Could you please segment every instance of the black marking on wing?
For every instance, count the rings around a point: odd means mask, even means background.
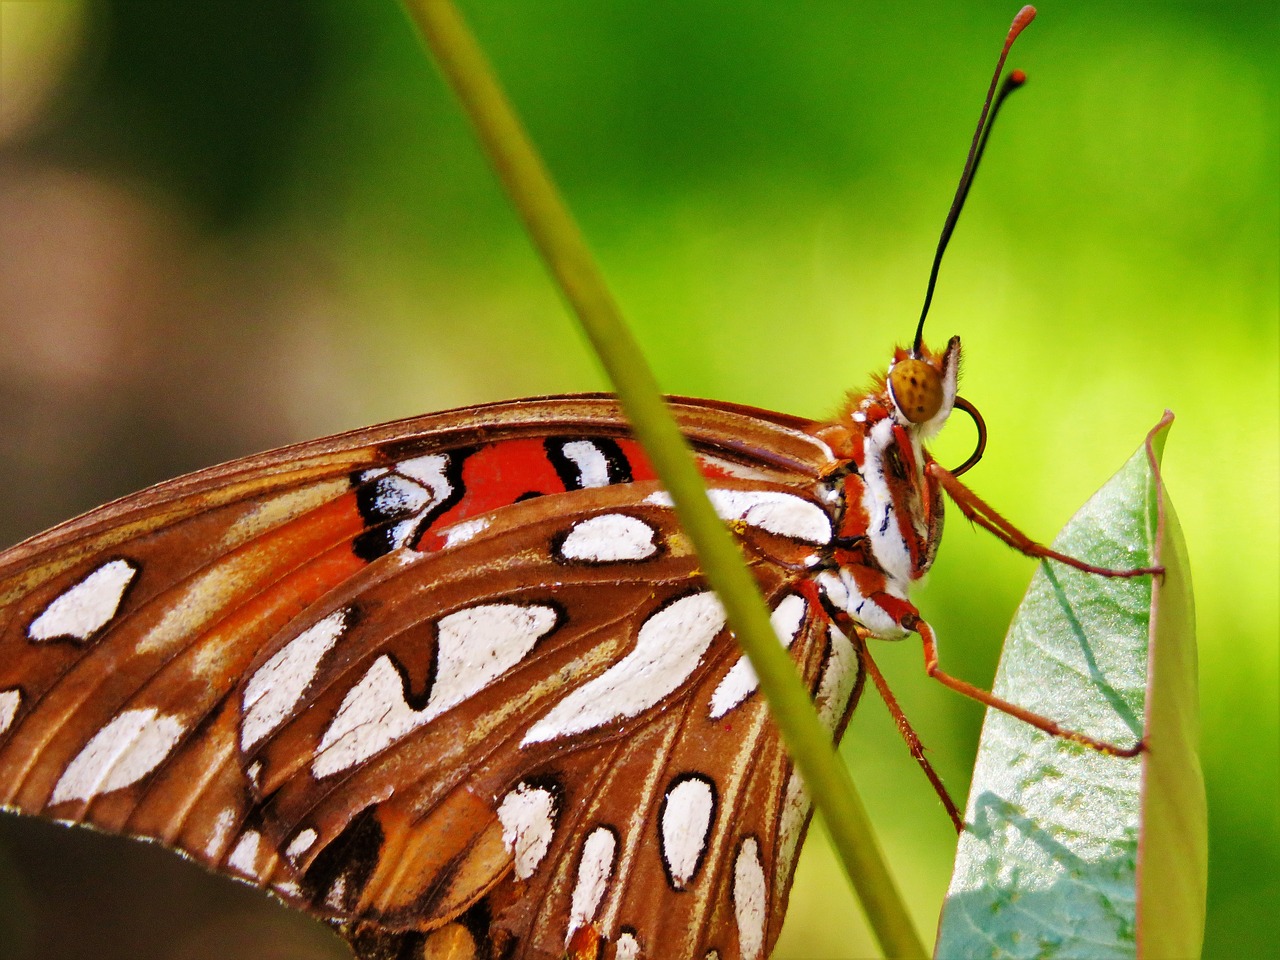
[[[363,889],[377,867],[381,850],[385,841],[385,835],[377,814],[377,806],[369,806],[352,818],[343,831],[321,850],[303,874],[301,885],[313,902],[325,903],[340,878],[344,881],[341,902],[326,904],[332,908],[347,912],[353,911],[358,903]]]
[[[330,923],[348,943],[357,960],[420,960],[428,934],[420,931],[399,931],[387,930],[377,926],[331,920]]]
[[[402,695],[406,704],[416,712],[421,712],[426,706],[435,683],[438,667],[439,650],[437,645],[428,665],[428,672],[419,689],[415,689],[414,679],[400,658],[391,653],[385,654],[400,678]]]
[[[351,473],[350,482],[356,494],[358,509],[368,528],[353,539],[352,550],[361,560],[371,562],[401,546],[415,548],[424,533],[437,518],[457,504],[464,497],[463,466],[472,449],[455,449],[440,454],[446,458],[443,476],[450,487],[444,496],[433,500],[424,508],[415,509],[394,494],[398,483],[420,484],[415,480],[397,473],[393,464],[389,472],[372,479],[363,470]],[[418,516],[414,531],[408,536],[397,534],[396,529],[400,522]]]

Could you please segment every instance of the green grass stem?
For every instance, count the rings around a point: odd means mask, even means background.
[[[787,653],[778,642],[756,584],[745,565],[740,550],[712,508],[690,451],[665,405],[655,378],[629,331],[578,228],[508,102],[488,62],[454,6],[447,0],[404,0],[408,10],[461,103],[503,185],[612,380],[623,409],[666,489],[671,493],[679,520],[695,546],[708,580],[721,599],[739,641],[755,669],[785,743],[823,817],[873,931],[886,955],[924,957],[926,953],[880,852],[867,815],[845,766],[840,762]]]

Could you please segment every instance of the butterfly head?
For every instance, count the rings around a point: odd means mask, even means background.
[[[960,357],[960,337],[952,337],[944,350],[938,355],[922,345],[918,351],[899,348],[887,374],[885,391],[897,422],[923,439],[930,438],[942,428],[955,405]]]

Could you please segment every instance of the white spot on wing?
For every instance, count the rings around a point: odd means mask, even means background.
[[[219,856],[236,821],[236,812],[231,808],[224,808],[215,818],[210,838],[205,847],[206,856],[212,860]]]
[[[677,688],[693,673],[713,640],[725,624],[724,610],[715,594],[708,591],[685,596],[667,605],[649,617],[640,629],[633,649],[605,672],[567,695],[541,718],[525,735],[522,745],[545,741],[596,728],[620,718],[634,716],[655,705]]]
[[[419,517],[415,515],[411,518],[400,522],[392,526],[389,531],[388,540],[396,549],[404,548],[419,526]]]
[[[631,932],[624,932],[616,939],[615,954],[615,960],[639,960],[640,954],[640,944]]]
[[[12,724],[21,703],[21,692],[17,689],[0,691],[0,733],[4,733]]]
[[[336,909],[340,910],[344,909],[346,897],[346,891],[347,877],[344,872],[336,878],[326,896],[326,904]]]
[[[566,938],[566,945],[576,929],[593,921],[597,914],[607,885],[612,876],[616,849],[616,838],[612,830],[606,827],[596,827],[584,841],[571,901],[571,909]]]
[[[513,851],[515,864],[514,871],[517,879],[526,880],[531,876],[548,851],[553,836],[557,806],[555,795],[550,789],[521,782],[516,788],[506,794],[498,808],[497,815],[503,827],[503,841],[509,851]]]
[[[697,873],[706,850],[716,806],[714,791],[710,783],[701,777],[690,776],[674,784],[666,793],[661,810],[660,822],[661,850],[670,880],[677,890],[684,889]]]
[[[375,488],[375,499],[373,508],[379,516],[390,517],[420,511],[430,503],[432,498],[430,492],[419,483],[399,474],[390,474],[378,479]]]
[[[452,485],[445,473],[449,464],[449,457],[445,454],[431,454],[399,462],[395,466],[395,471],[416,481],[430,490],[433,502],[437,502],[452,492]]]
[[[86,800],[133,784],[151,772],[163,762],[177,744],[183,731],[183,724],[177,717],[161,714],[154,708],[125,710],[96,733],[64,770],[54,789],[49,802],[55,804],[72,800]]]
[[[260,843],[262,838],[257,831],[250,830],[242,834],[227,859],[227,866],[232,870],[248,878],[258,879],[257,864]]]
[[[445,547],[451,547],[470,540],[487,528],[490,521],[485,517],[478,517],[457,523],[445,531]]]
[[[298,857],[307,852],[314,844],[318,837],[317,831],[308,827],[298,832],[288,845],[285,851],[285,856],[291,861],[296,861]]]
[[[552,630],[558,622],[558,612],[549,605],[498,603],[469,608],[444,617],[438,622],[436,676],[425,711],[429,719],[470,697],[517,663],[531,650],[536,642]]]
[[[734,864],[732,894],[735,919],[738,933],[740,954],[744,960],[755,960],[763,954],[766,917],[767,897],[766,883],[757,841],[754,837],[747,837],[740,845]]]
[[[604,454],[595,443],[584,440],[567,442],[561,448],[564,456],[576,466],[579,472],[579,483],[581,487],[587,488],[602,487],[610,485],[608,461]]]
[[[858,653],[847,637],[832,625],[828,630],[830,649],[815,698],[815,706],[824,725],[833,731],[843,717],[857,680],[859,661]]]
[[[347,628],[347,610],[336,611],[305,630],[269,659],[255,672],[246,685],[244,695],[244,712],[241,731],[241,748],[246,751],[275,730],[295,706],[314,677],[320,662]]]
[[[125,590],[137,573],[137,567],[127,560],[117,559],[102,565],[54,599],[29,625],[27,635],[31,640],[42,641],[63,637],[84,641],[104,626],[116,615]]]
[[[775,886],[784,887],[794,865],[794,860],[802,832],[811,808],[811,802],[806,788],[802,779],[798,773],[793,771],[785,788],[782,805],[778,838],[778,860]]]
[[[501,603],[476,606],[449,615],[438,621],[435,677],[427,703],[418,711],[406,703],[402,679],[389,655],[380,656],[346,695],[320,742],[312,770],[318,779],[346,769],[370,757],[437,716],[488,686],[493,680],[518,663],[558,621],[557,611],[550,606]]]
[[[719,719],[746,700],[758,688],[758,678],[748,659],[742,655],[717,686],[712,696],[710,715],[712,719]],[[788,594],[776,606],[771,616],[773,628],[783,646],[788,649],[793,643],[803,623],[806,612],[806,604],[803,598],[797,594]]]
[[[640,519],[622,514],[605,514],[577,522],[565,537],[558,552],[562,559],[599,563],[643,560],[657,554],[657,531]]]
[[[737,520],[771,533],[819,545],[829,543],[832,537],[831,518],[819,507],[810,501],[795,495],[778,491],[744,490],[715,488],[708,491],[709,498],[718,516],[726,520]],[[646,497],[645,502],[663,506],[672,506],[671,496],[663,490]]]
[[[383,655],[377,659],[362,678],[345,696],[333,720],[322,736],[312,768],[314,776],[319,779],[351,767],[383,749],[425,721],[420,712],[412,709],[405,701],[402,680],[389,656]]]

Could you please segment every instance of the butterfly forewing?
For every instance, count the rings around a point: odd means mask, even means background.
[[[387,425],[214,468],[120,501],[12,549],[0,561],[0,798],[8,807],[157,839],[358,932],[404,930],[403,937],[465,935],[481,954],[540,957],[607,944],[608,956],[655,956],[671,949],[760,957],[776,937],[808,806],[742,659],[663,494],[609,399],[583,396],[491,406]],[[713,500],[743,540],[776,622],[834,731],[845,721],[861,675],[852,646],[798,588],[833,537],[826,447],[801,431],[805,422],[727,405],[684,402],[675,407],[714,485]]]

